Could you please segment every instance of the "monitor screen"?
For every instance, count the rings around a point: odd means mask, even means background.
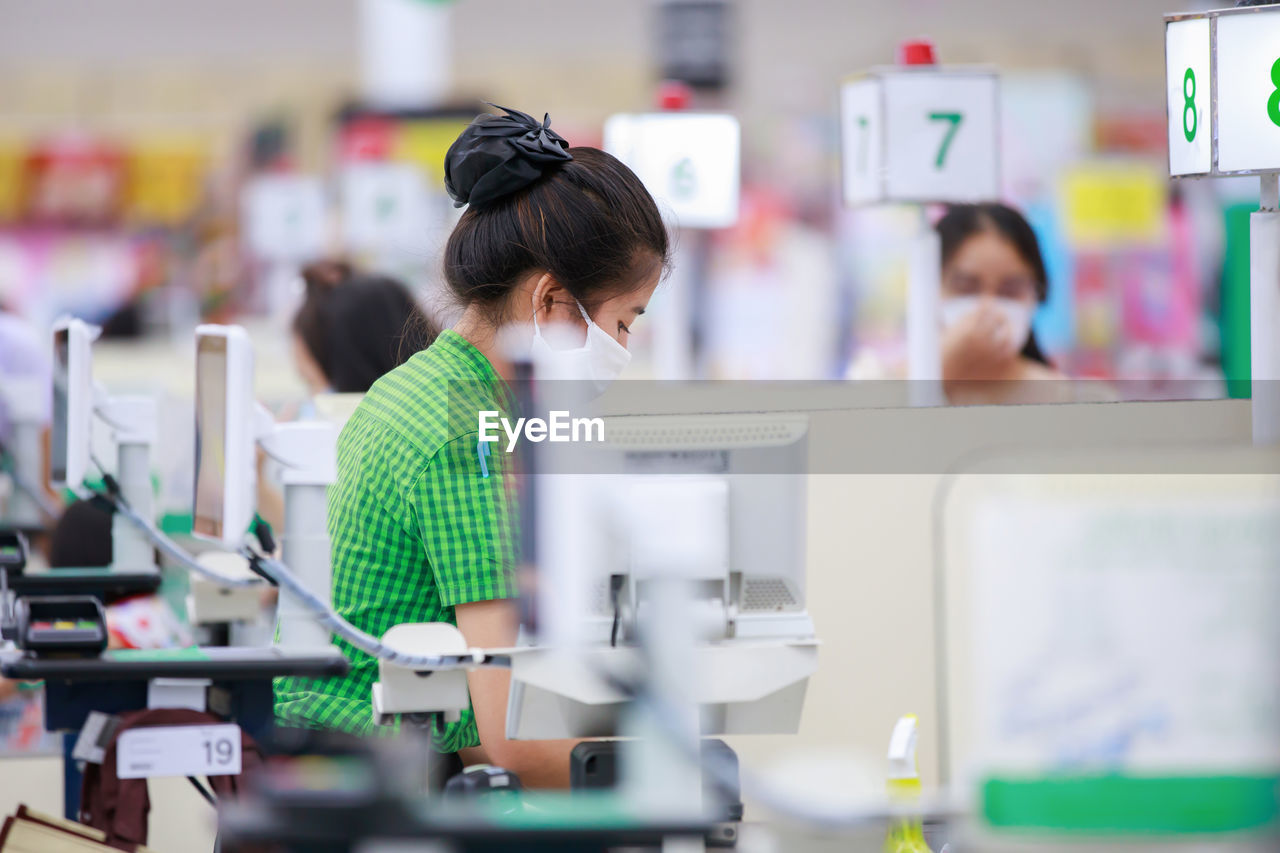
[[[70,381],[69,366],[69,329],[64,328],[55,331],[53,353],[53,391],[50,460],[50,480],[55,483],[66,483],[68,471],[68,445],[69,437],[68,414],[68,393]]]
[[[197,349],[195,446],[196,466],[193,530],[198,535],[221,539],[223,534],[227,465],[227,338],[207,335],[198,337]]]

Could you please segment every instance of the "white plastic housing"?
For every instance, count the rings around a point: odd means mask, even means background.
[[[200,325],[196,330],[196,448],[193,534],[199,538],[218,542],[233,548],[239,545],[252,520],[256,503],[256,483],[253,375],[253,349],[248,333],[239,326]]]
[[[83,481],[88,468],[91,445],[91,431],[94,406],[91,345],[100,330],[76,318],[64,317],[56,321],[53,328],[53,409],[50,480],[57,487],[78,487]]]

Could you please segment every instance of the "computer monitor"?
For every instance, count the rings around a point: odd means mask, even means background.
[[[656,577],[677,575],[695,585],[698,597],[721,602],[732,617],[727,639],[753,637],[797,637],[813,635],[805,598],[807,520],[808,416],[791,413],[667,415],[604,417],[604,443],[564,445],[568,455],[542,454],[537,487],[537,540],[536,576],[538,641],[610,642],[617,598],[611,578],[625,576],[624,598],[633,609],[643,607],[644,586]],[[576,516],[574,537],[563,536],[564,515]]]
[[[64,317],[55,322],[53,329],[52,413],[50,467],[50,482],[57,487],[79,487],[85,478],[90,458],[92,421],[94,409],[91,344],[98,330],[79,319]]]
[[[736,614],[734,636],[810,631],[789,617],[805,613],[805,596],[808,445],[808,418],[805,414],[755,413],[666,416],[629,416],[605,418],[605,445],[618,455],[619,479],[609,486],[615,518],[613,528],[623,546],[606,549],[614,557],[601,563],[602,572],[630,574],[634,585],[651,571],[676,571],[707,589],[723,580],[728,604]],[[612,605],[601,594],[609,578],[595,578],[595,615],[612,614]]]
[[[201,325],[196,330],[195,471],[193,530],[194,536],[233,547],[239,546],[252,521],[256,504],[256,482],[252,343],[244,329],[237,326]]]
[[[605,417],[602,445],[572,445],[581,452],[558,456],[554,451],[541,455],[535,480],[537,539],[535,576],[527,580],[536,592],[538,630],[533,643],[515,653],[507,722],[507,736],[520,739],[615,736],[620,733],[626,701],[593,682],[580,664],[556,659],[560,647],[573,644],[600,660],[624,660],[628,645],[662,627],[650,622],[661,578],[679,578],[693,599],[688,614],[698,621],[698,645],[690,651],[689,666],[696,672],[717,671],[724,677],[701,679],[689,699],[699,706],[703,734],[781,734],[797,730],[808,680],[816,669],[817,641],[805,594],[809,452],[807,415],[783,413],[669,415]]]

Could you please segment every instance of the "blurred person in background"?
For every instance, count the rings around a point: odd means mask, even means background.
[[[51,532],[48,558],[50,570],[111,567],[114,557],[112,530],[114,507],[104,498],[97,496],[70,502]],[[106,607],[109,649],[149,649],[186,647],[193,643],[191,631],[159,594],[139,594],[116,600]]]
[[[29,323],[17,314],[0,305],[0,454],[10,439],[13,427],[5,393],[6,388],[16,388],[18,380],[33,387],[51,388],[52,372],[50,345]],[[42,430],[41,445],[41,471],[48,471],[50,433],[47,425],[52,414],[52,399],[47,393],[40,401],[41,419],[46,425]],[[56,498],[47,483],[41,482],[47,498]],[[42,537],[37,536],[33,544],[39,547]]]
[[[953,206],[935,226],[941,239],[942,271],[941,298],[942,338],[942,376],[948,400],[954,404],[994,404],[1014,402],[1047,402],[1070,391],[1066,383],[1052,388],[1038,388],[1026,384],[1032,380],[1065,379],[1041,351],[1031,325],[1036,310],[1048,297],[1048,278],[1037,238],[1028,221],[1015,209],[999,204]]]
[[[49,534],[48,561],[50,570],[70,569],[109,568],[113,561],[112,523],[114,508],[104,497],[94,497],[69,503]],[[109,649],[154,649],[187,647],[193,644],[193,635],[188,627],[159,594],[139,594],[116,600],[105,607]],[[18,692],[20,683],[0,677],[0,701],[6,701]]]
[[[294,317],[292,328],[293,353],[297,370],[312,396],[324,393],[363,394],[380,378],[417,352],[427,347],[438,333],[405,284],[388,277],[357,272],[345,262],[329,261],[312,264],[302,270],[305,292],[303,303]]]
[[[431,344],[439,331],[415,300],[407,286],[393,278],[359,272],[343,261],[323,261],[308,265],[301,272],[305,289],[303,301],[292,321],[292,352],[296,368],[309,394],[298,415],[305,420],[316,417],[315,397],[327,394],[362,395],[380,378]],[[277,530],[283,523],[282,496],[265,475],[265,456],[259,452],[259,514]]]

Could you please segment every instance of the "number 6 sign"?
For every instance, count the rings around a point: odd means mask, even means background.
[[[1247,175],[1280,170],[1280,6],[1234,8],[1200,14],[1166,16],[1166,51],[1170,174],[1175,177],[1207,175]]]
[[[852,206],[883,203],[976,202],[999,197],[998,78],[994,72],[982,69],[904,68],[877,69],[851,80],[841,88],[841,109],[845,202]]]

